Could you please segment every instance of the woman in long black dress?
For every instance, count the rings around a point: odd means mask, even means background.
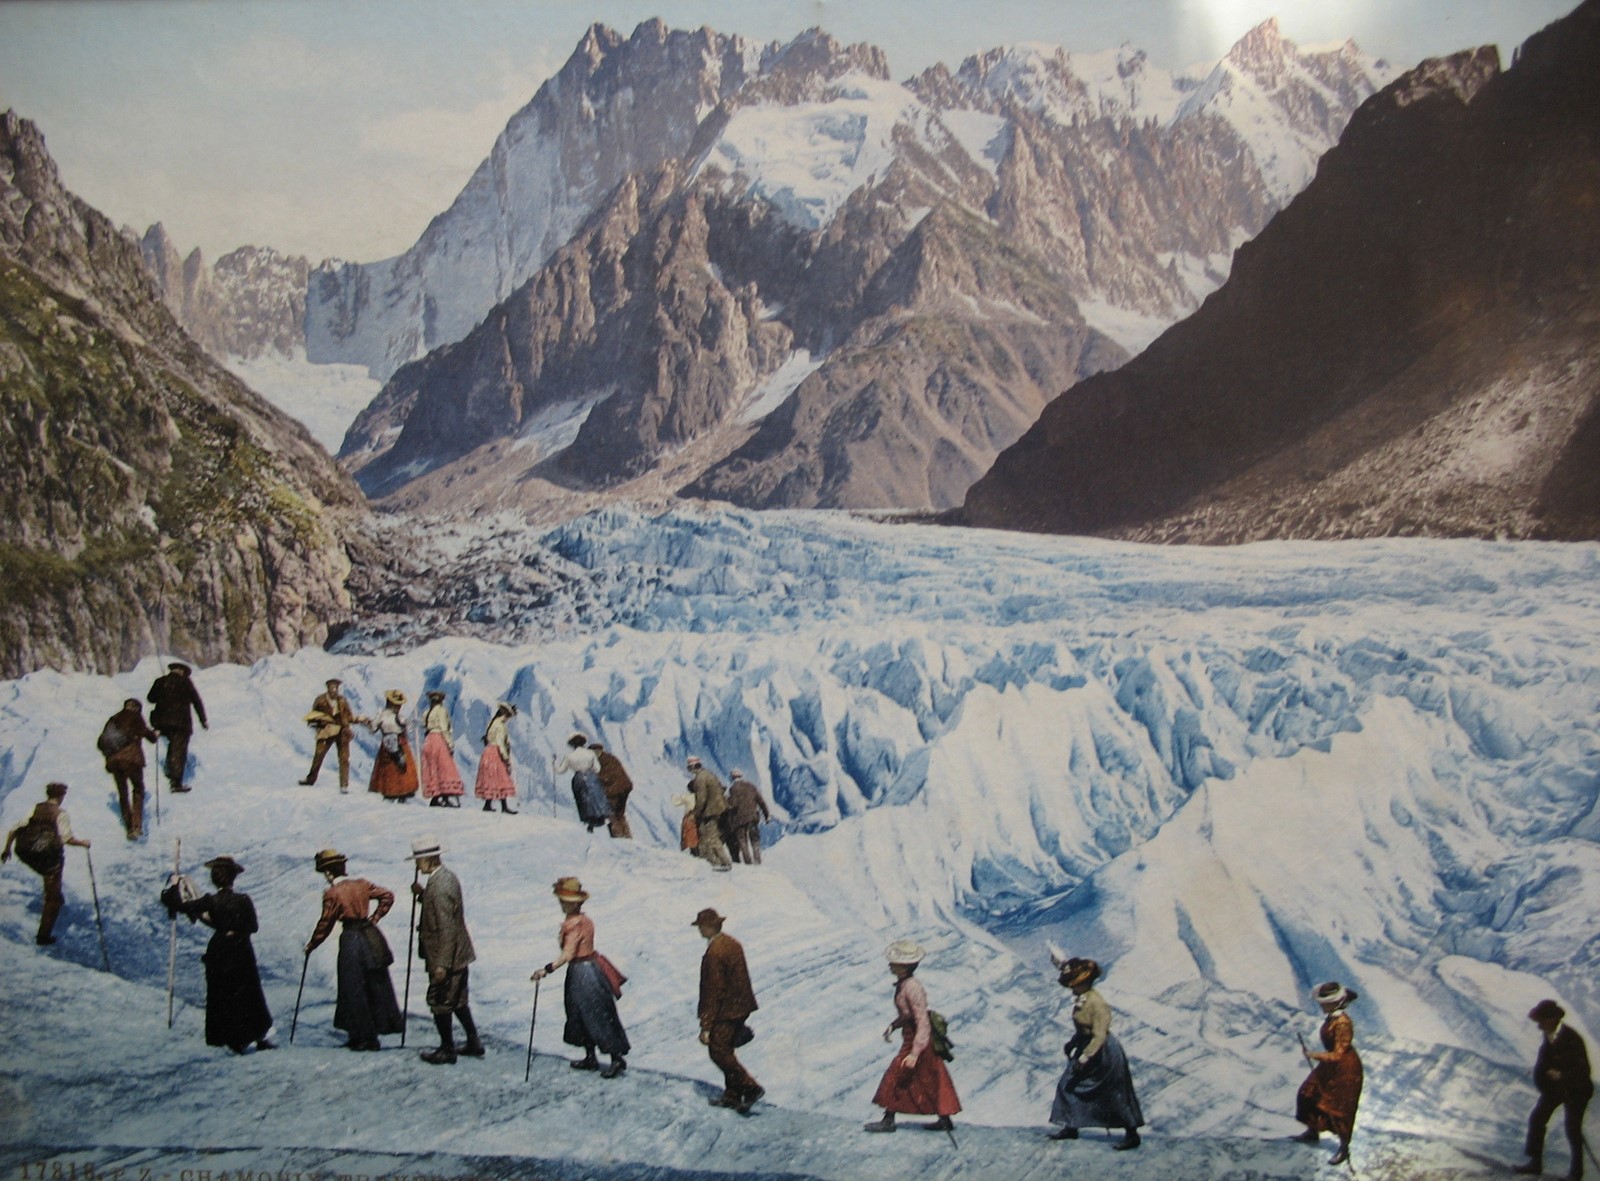
[[[171,912],[182,913],[213,928],[214,933],[203,956],[207,987],[206,1016],[206,1044],[229,1047],[235,1054],[244,1054],[252,1041],[260,1051],[276,1048],[267,1036],[273,1022],[265,1000],[251,939],[259,926],[250,896],[232,890],[233,883],[245,870],[232,856],[224,855],[205,862],[217,891],[197,898],[185,899],[179,882],[172,883],[162,895]]]

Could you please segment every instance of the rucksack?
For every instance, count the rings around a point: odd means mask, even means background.
[[[117,724],[114,716],[107,720],[96,742],[97,747],[103,756],[110,757],[122,749],[127,743],[127,738],[123,730]]]
[[[14,848],[20,860],[40,875],[47,875],[61,868],[64,862],[64,849],[53,817],[39,815],[42,803],[27,823],[17,830]]]
[[[946,1018],[940,1013],[930,1010],[928,1016],[931,1034],[931,1048],[937,1057],[947,1062],[953,1061],[953,1044],[948,1035],[948,1024]]]

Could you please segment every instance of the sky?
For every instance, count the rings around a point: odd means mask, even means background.
[[[1576,0],[1120,0],[985,0],[977,5],[945,0],[230,0],[0,0],[0,109],[11,109],[40,126],[68,187],[119,223],[141,230],[160,220],[181,251],[198,245],[211,260],[240,245],[264,245],[312,257],[369,261],[403,252],[456,196],[510,117],[568,57],[589,25],[600,22],[626,33],[653,16],[679,28],[705,27],[762,41],[784,40],[818,25],[842,41],[867,41],[884,49],[896,79],[1002,44],[1031,40],[1089,52],[1132,42],[1169,70],[1219,58],[1251,27],[1275,15],[1287,37],[1306,46],[1353,38],[1364,51],[1402,66],[1461,48],[1496,42],[1504,59],[1531,33],[1574,7]]]

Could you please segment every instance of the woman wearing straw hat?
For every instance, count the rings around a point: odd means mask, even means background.
[[[559,931],[560,951],[557,958],[534,972],[529,979],[540,980],[565,964],[567,971],[564,990],[566,1020],[563,1038],[567,1044],[584,1047],[585,1057],[570,1064],[575,1070],[599,1070],[596,1050],[604,1050],[611,1058],[610,1065],[600,1071],[602,1078],[615,1078],[626,1069],[625,1056],[631,1048],[615,1005],[624,978],[594,947],[594,921],[582,913],[583,903],[590,897],[576,877],[563,877],[554,884],[553,891],[565,916]]]
[[[388,968],[394,958],[377,925],[393,906],[394,893],[365,879],[347,877],[345,856],[330,848],[316,854],[314,865],[330,884],[323,894],[322,912],[312,936],[304,949],[307,956],[329,936],[336,921],[342,923],[337,962],[337,1000],[333,1025],[347,1034],[347,1048],[359,1051],[379,1051],[379,1034],[404,1032],[403,1018],[396,1000]]]
[[[176,877],[160,895],[170,914],[183,913],[193,921],[201,921],[214,930],[203,957],[207,989],[205,1033],[207,1045],[226,1047],[242,1056],[252,1041],[260,1051],[276,1048],[267,1036],[273,1022],[265,1000],[251,938],[259,927],[251,897],[231,889],[245,868],[231,855],[222,855],[205,862],[216,892],[197,897],[185,897],[195,892],[186,877]]]
[[[882,1033],[887,1042],[897,1028],[902,1031],[902,1043],[882,1077],[872,1102],[884,1108],[882,1119],[864,1125],[867,1132],[894,1132],[896,1113],[937,1116],[935,1122],[925,1125],[929,1130],[951,1131],[953,1115],[963,1110],[947,1069],[933,1048],[933,1036],[926,990],[913,976],[925,953],[913,940],[899,940],[886,949],[890,970],[896,980],[894,999],[897,1017]]]
[[[1113,1147],[1119,1151],[1135,1149],[1142,1143],[1137,1129],[1145,1123],[1132,1084],[1127,1058],[1118,1040],[1110,1033],[1111,1009],[1093,986],[1102,971],[1094,960],[1075,957],[1060,963],[1059,984],[1074,993],[1073,1011],[1074,1036],[1063,1048],[1070,1061],[1057,1086],[1049,1121],[1064,1125],[1050,1137],[1056,1140],[1077,1139],[1081,1127],[1124,1127],[1126,1136]]]
[[[508,726],[509,719],[517,714],[517,707],[500,701],[483,737],[483,748],[477,772],[474,791],[476,797],[485,801],[483,811],[492,811],[494,802],[499,801],[502,813],[515,814],[515,810],[510,809],[508,801],[518,795],[511,771],[511,749]]]
[[[418,789],[418,769],[407,739],[400,711],[406,700],[405,694],[397,689],[385,692],[385,706],[370,724],[380,739],[369,784],[369,791],[380,794],[383,798],[398,801],[413,797]]]
[[[1354,1121],[1364,1081],[1363,1065],[1353,1046],[1353,1023],[1345,1010],[1359,995],[1334,981],[1319,985],[1313,996],[1326,1017],[1319,1032],[1324,1051],[1305,1051],[1307,1060],[1315,1065],[1299,1089],[1296,1102],[1296,1119],[1305,1124],[1307,1130],[1295,1139],[1316,1144],[1322,1131],[1332,1131],[1339,1139],[1339,1148],[1329,1163],[1338,1164],[1347,1161]]]
[[[423,794],[433,807],[458,807],[465,788],[453,756],[454,738],[450,712],[444,703],[446,694],[438,689],[427,692],[428,705],[422,719],[424,735],[422,747],[423,775]]]

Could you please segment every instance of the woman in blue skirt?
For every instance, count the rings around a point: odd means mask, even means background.
[[[1059,983],[1074,993],[1073,1013],[1074,1036],[1063,1048],[1070,1062],[1058,1083],[1050,1121],[1063,1126],[1049,1137],[1055,1140],[1077,1139],[1080,1127],[1124,1127],[1126,1136],[1114,1146],[1118,1151],[1136,1149],[1141,1141],[1137,1129],[1145,1123],[1131,1080],[1127,1058],[1118,1040],[1110,1034],[1111,1009],[1092,986],[1100,975],[1100,966],[1092,959],[1070,958],[1060,965]]]

